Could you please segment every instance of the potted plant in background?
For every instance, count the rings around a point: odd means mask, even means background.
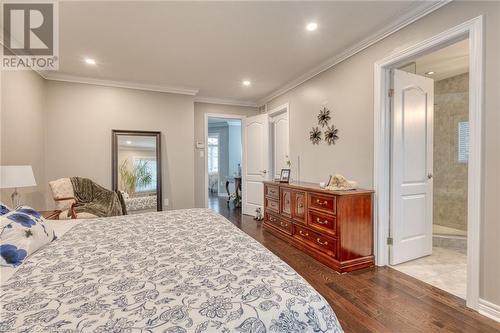
[[[131,196],[136,192],[136,187],[144,187],[150,185],[152,181],[152,175],[148,168],[146,161],[140,161],[134,166],[130,168],[128,158],[122,162],[119,169],[120,177],[120,186],[125,192]]]

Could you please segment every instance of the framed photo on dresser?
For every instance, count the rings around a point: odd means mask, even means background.
[[[282,183],[289,183],[291,170],[289,169],[281,169],[281,172],[279,181]]]

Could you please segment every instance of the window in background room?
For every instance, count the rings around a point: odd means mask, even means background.
[[[461,162],[468,162],[469,148],[469,124],[468,120],[463,122],[459,122],[458,125],[458,161]]]
[[[137,192],[155,192],[156,190],[157,177],[156,162],[156,158],[152,158],[134,157],[134,166],[135,170],[143,168],[145,172],[151,175],[151,181],[146,184],[137,184],[135,190]]]
[[[219,151],[218,153],[219,147],[219,137],[218,133],[212,133],[214,134],[209,134],[208,141],[208,172],[211,173],[218,173],[218,161]]]

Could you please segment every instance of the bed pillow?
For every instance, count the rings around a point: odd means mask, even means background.
[[[0,216],[0,266],[5,266],[14,267],[18,266],[30,255],[45,245],[53,241],[56,237],[54,230],[47,224],[39,212],[27,206],[19,206],[16,210],[8,212],[7,214]]]
[[[12,209],[8,207],[8,206],[1,202],[0,203],[0,216],[4,215],[10,212]]]

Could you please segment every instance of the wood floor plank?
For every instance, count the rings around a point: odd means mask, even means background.
[[[328,302],[335,312],[345,332],[393,332],[397,333],[416,332],[479,332],[489,333],[500,332],[500,324],[466,307],[464,300],[389,267],[378,267],[341,275],[275,236],[264,230],[261,222],[254,220],[250,217],[241,215],[241,209],[228,208],[225,198],[209,197],[209,206],[230,220],[233,224],[258,241],[288,264],[315,288]]]

